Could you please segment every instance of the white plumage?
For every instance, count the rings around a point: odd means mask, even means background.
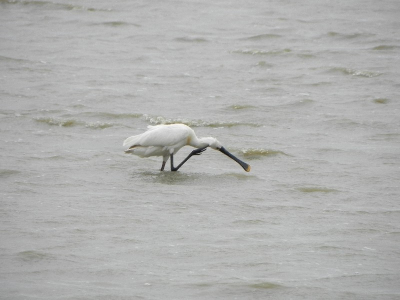
[[[124,152],[133,154],[140,157],[161,156],[163,157],[163,161],[161,170],[164,170],[165,165],[169,158],[171,158],[171,170],[174,171],[178,170],[192,155],[199,155],[209,147],[220,151],[227,155],[239,163],[246,171],[250,171],[250,166],[239,160],[222,147],[222,146],[218,140],[212,137],[198,138],[191,128],[183,124],[172,124],[166,125],[148,126],[148,130],[141,134],[129,137],[123,142],[123,146],[128,147],[128,149]],[[176,167],[173,166],[173,156],[186,144],[199,149],[192,151],[189,155],[181,164]]]

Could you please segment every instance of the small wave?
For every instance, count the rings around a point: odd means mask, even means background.
[[[218,176],[221,178],[231,178],[237,180],[252,180],[257,179],[257,177],[253,175],[249,175],[248,173],[225,173],[221,175]]]
[[[10,177],[14,175],[16,175],[22,172],[14,170],[6,169],[0,169],[0,178],[5,178]]]
[[[233,224],[246,225],[253,225],[264,224],[265,222],[264,220],[256,219],[250,219],[246,220],[237,220],[233,222]]]
[[[26,261],[37,261],[46,259],[51,258],[51,256],[45,253],[37,251],[30,250],[28,251],[24,251],[17,253],[17,255],[21,260]]]
[[[26,59],[16,58],[14,58],[0,55],[0,61],[2,61],[9,62],[7,61],[13,62],[30,63],[32,62]]]
[[[305,193],[331,193],[338,192],[338,190],[328,188],[320,187],[301,187],[296,189],[298,190]]]
[[[246,40],[258,40],[273,39],[280,38],[283,36],[276,34],[259,34],[261,35],[250,36],[252,37],[243,38]]]
[[[252,288],[263,289],[270,289],[279,288],[283,286],[274,283],[268,282],[262,282],[260,283],[252,284],[248,285]]]
[[[278,55],[286,54],[291,52],[293,50],[286,48],[285,49],[271,50],[237,50],[230,52],[236,54],[250,55],[259,56]]]
[[[34,120],[40,123],[43,123],[54,126],[65,127],[71,127],[79,125],[81,125],[81,122],[78,121],[73,119],[67,119],[49,118],[37,118]]]
[[[249,159],[258,159],[264,157],[281,155],[289,156],[285,152],[277,150],[263,149],[255,148],[252,148],[248,149],[244,149],[239,152],[245,157]]]
[[[354,39],[362,37],[370,36],[374,36],[372,34],[358,33],[349,34],[345,34],[337,32],[336,32],[330,31],[332,32],[328,32],[327,35],[329,37],[333,37],[343,39]]]
[[[309,84],[310,86],[317,87],[321,86],[332,85],[332,82],[326,81],[319,81],[321,82],[317,82]]]
[[[150,122],[150,124],[154,125],[167,124],[165,125],[179,123],[187,125],[191,127],[206,127],[217,128],[224,127],[228,128],[240,126],[256,127],[260,127],[263,125],[254,123],[236,122],[231,122],[221,121],[211,122],[200,120],[192,120],[176,118],[177,119],[168,119],[160,116],[156,117],[153,117],[145,115],[145,117],[146,121]]]
[[[83,122],[78,120],[72,119],[47,118],[37,118],[34,120],[40,123],[44,123],[53,126],[66,127],[70,127],[81,126],[93,129],[103,129],[108,128],[113,126],[113,124],[109,123],[96,122],[92,123]]]
[[[180,38],[176,38],[175,41],[181,42],[196,43],[203,43],[208,42],[208,40],[204,38],[196,37],[178,37]]]
[[[375,126],[382,125],[377,122],[373,125],[374,122],[370,122],[364,121],[365,122],[358,121],[354,119],[351,119],[343,117],[334,117],[330,119],[325,120],[326,124],[331,124],[331,126],[337,126],[340,128],[344,128],[348,130],[356,128],[364,128],[372,126]]]
[[[178,172],[165,172],[153,171],[155,172],[148,171],[136,173],[132,176],[136,179],[138,178],[143,180],[147,182],[151,181],[158,184],[169,185],[185,185],[190,184],[197,183],[199,179],[197,174],[190,174]]]
[[[391,50],[395,50],[400,48],[400,47],[392,45],[381,45],[377,46],[371,49],[373,50],[382,51]]]
[[[314,100],[306,98],[307,99],[303,99],[289,104],[290,106],[301,107],[307,107],[314,104],[315,102]]]
[[[344,248],[342,247],[330,245],[322,245],[315,248],[322,250],[323,251],[339,250]]]
[[[398,133],[386,133],[382,134],[378,134],[374,135],[369,138],[370,140],[383,141],[399,141],[400,139],[400,134]]]
[[[101,112],[85,112],[81,114],[83,115],[93,117],[111,119],[117,119],[115,120],[124,119],[137,119],[143,117],[143,114],[135,113],[121,113]]]
[[[58,3],[47,1],[29,1],[7,0],[1,0],[0,3],[5,4],[13,4],[28,5],[38,7],[46,7],[46,6],[53,9],[72,10],[76,10],[91,11],[91,12],[98,11],[112,11],[109,9],[98,9],[87,7],[76,5],[60,3]]]
[[[249,105],[232,105],[228,107],[229,109],[236,110],[243,110],[255,108],[255,106]]]
[[[331,37],[335,37],[341,35],[339,33],[331,31],[332,32],[328,32],[327,35]]]
[[[142,27],[138,24],[128,22],[120,21],[111,21],[109,22],[104,22],[95,24],[98,25],[102,25],[112,27],[120,27],[127,26]]]
[[[121,26],[130,25],[126,22],[120,21],[112,21],[110,22],[104,22],[101,24],[108,26],[116,27]]]
[[[376,98],[378,99],[374,99],[373,102],[379,104],[387,104],[389,101],[389,99],[385,98]]]
[[[376,77],[381,75],[383,74],[375,72],[369,71],[365,71],[357,70],[349,68],[340,67],[336,67],[328,70],[329,73],[337,73],[359,77],[369,78]]]
[[[36,156],[31,158],[35,160],[40,160],[44,159],[49,160],[65,160],[66,158],[65,156],[61,155],[52,155],[48,156]]]
[[[309,59],[316,58],[317,56],[315,54],[307,53],[300,53],[296,55],[300,58],[307,59]]]
[[[94,123],[87,123],[86,122],[85,127],[93,129],[102,129],[109,128],[113,126],[114,125],[110,123],[96,122]]]
[[[205,173],[166,172],[155,171],[147,171],[137,172],[137,171],[132,174],[132,178],[146,181],[146,182],[150,181],[158,184],[169,185],[188,185],[205,186],[209,186],[218,182],[223,185],[229,182],[231,185],[233,180],[235,182],[240,182],[257,179],[257,177],[255,176],[243,174],[226,173],[215,175],[208,174],[205,177]]]
[[[272,68],[273,66],[273,64],[270,64],[264,61],[259,61],[256,66],[262,68]]]

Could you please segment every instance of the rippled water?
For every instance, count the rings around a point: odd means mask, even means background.
[[[0,0],[0,64],[1,200],[0,293],[4,299],[394,299],[400,298],[400,232],[399,181],[400,127],[398,91],[400,87],[399,40],[398,34],[400,5],[398,1],[271,1],[248,3],[237,1],[36,1]],[[148,125],[184,123],[194,128],[198,136],[214,136],[230,151],[251,165],[251,172],[247,173],[231,160],[211,149],[191,159],[177,172],[160,172],[161,158],[144,159],[124,154],[122,143],[126,137],[143,132]],[[177,154],[178,161],[192,150],[187,147]]]

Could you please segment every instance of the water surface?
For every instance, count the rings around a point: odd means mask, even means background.
[[[233,1],[37,1],[1,0],[0,63],[1,200],[0,293],[4,299],[393,299],[400,297],[399,155],[400,133],[398,89],[400,75],[398,34],[400,5],[397,1],[310,1],[301,4],[290,1],[267,1],[256,3]],[[248,174],[228,158],[211,149],[192,159],[177,172],[159,172],[161,158],[144,159],[124,154],[122,144],[126,137],[143,132],[148,125],[184,123],[194,128],[198,136],[214,136],[231,152],[251,165],[252,171]],[[184,158],[192,149],[183,148],[176,159]]]

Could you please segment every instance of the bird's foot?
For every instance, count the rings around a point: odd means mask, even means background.
[[[202,148],[200,148],[192,151],[191,154],[194,155],[201,155],[202,153],[203,152],[208,148],[206,147]]]

